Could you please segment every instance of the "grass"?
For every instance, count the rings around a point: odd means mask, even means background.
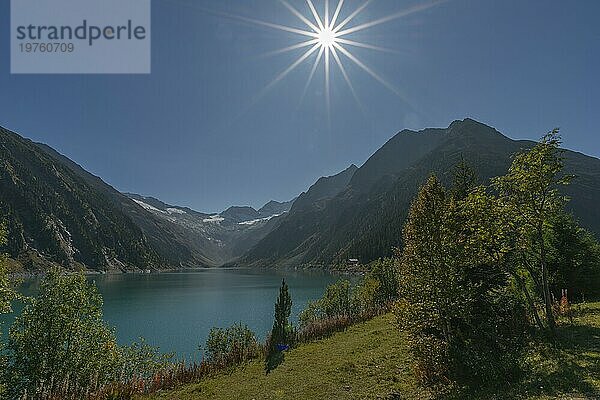
[[[163,392],[139,399],[215,400],[260,399],[424,399],[432,397],[431,393],[418,387],[411,374],[410,359],[401,334],[395,329],[393,315],[387,314],[350,328],[329,338],[303,345],[286,353],[283,364],[266,376],[263,363],[258,361],[248,363],[233,370],[172,391]],[[500,388],[457,393],[452,397],[479,399],[600,399],[600,303],[593,303],[582,307],[577,313],[573,324],[564,324],[559,327],[556,344],[552,345],[541,337],[533,340],[525,362],[523,380]]]

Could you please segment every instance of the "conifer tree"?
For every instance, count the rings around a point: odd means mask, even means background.
[[[273,369],[283,361],[282,352],[282,348],[291,344],[292,340],[292,330],[289,322],[289,318],[291,313],[292,301],[285,279],[283,279],[275,306],[274,321],[268,345],[265,367],[267,373]]]
[[[288,328],[289,324],[288,320],[291,314],[292,300],[289,294],[288,287],[284,279],[283,278],[278,298],[275,304],[275,317],[271,335],[272,341],[276,344],[287,345],[289,341],[288,334]]]

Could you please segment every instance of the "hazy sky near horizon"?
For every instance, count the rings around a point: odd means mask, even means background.
[[[552,0],[452,0],[354,34],[352,39],[395,50],[389,53],[354,47],[346,47],[402,94],[401,98],[342,55],[342,60],[363,108],[358,107],[338,67],[331,61],[331,113],[326,112],[322,61],[301,103],[300,99],[316,53],[260,97],[261,90],[304,52],[305,48],[274,56],[264,54],[305,40],[297,35],[223,16],[230,14],[301,28],[304,24],[276,0],[152,0],[152,73],[148,75],[10,75],[9,1],[0,1],[0,124],[28,138],[48,144],[120,190],[154,196],[173,204],[189,206],[201,211],[220,211],[231,205],[251,205],[257,207],[271,199],[289,200],[312,184],[319,176],[335,174],[352,163],[361,164],[393,135],[404,128],[446,127],[454,120],[470,117],[493,126],[511,138],[536,139],[554,127],[561,127],[566,147],[600,158],[600,73],[600,1],[591,0],[570,1]],[[374,0],[347,27],[375,20],[427,2],[410,0]],[[340,18],[346,17],[365,0],[346,0]],[[288,1],[310,17],[305,0]],[[324,0],[314,0],[322,15]],[[330,0],[332,9],[338,0]]]

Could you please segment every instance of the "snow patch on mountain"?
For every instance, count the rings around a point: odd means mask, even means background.
[[[212,215],[208,218],[203,219],[203,222],[206,223],[219,223],[223,221],[224,221],[225,218],[221,217],[220,215],[216,214],[217,215]]]
[[[165,212],[164,211],[150,205],[140,200],[135,199],[131,199],[134,201],[139,205],[145,209],[149,211],[157,212],[162,213],[164,214]]]
[[[263,221],[267,221],[275,217],[277,217],[283,214],[284,213],[279,213],[281,214],[274,214],[270,216],[262,218],[246,221],[244,221],[237,224],[239,225],[252,225]]]

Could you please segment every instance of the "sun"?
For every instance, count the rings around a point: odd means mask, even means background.
[[[336,43],[336,36],[332,29],[328,28],[323,28],[325,29],[319,29],[317,33],[318,37],[317,35],[318,43],[322,46],[320,47],[331,49]]]
[[[270,82],[255,98],[259,98],[304,62],[314,57],[307,81],[300,99],[302,101],[321,63],[324,73],[326,106],[329,115],[330,103],[330,91],[332,67],[335,64],[360,108],[362,107],[344,63],[350,61],[377,81],[401,98],[405,102],[410,103],[403,93],[381,76],[353,53],[350,48],[359,48],[378,51],[397,53],[397,51],[358,41],[352,38],[352,34],[425,10],[442,3],[448,0],[421,0],[415,5],[409,8],[389,14],[384,17],[352,26],[354,19],[368,7],[374,0],[366,0],[353,11],[346,15],[342,11],[346,0],[338,0],[333,12],[330,12],[330,0],[311,0],[297,1],[308,6],[304,14],[286,0],[277,0],[307,26],[303,29],[231,14],[223,15],[246,22],[298,35],[304,38],[302,42],[293,44],[284,48],[269,52],[267,55],[281,54],[306,48],[296,60]],[[321,9],[325,13],[320,14],[313,1],[320,3]]]

